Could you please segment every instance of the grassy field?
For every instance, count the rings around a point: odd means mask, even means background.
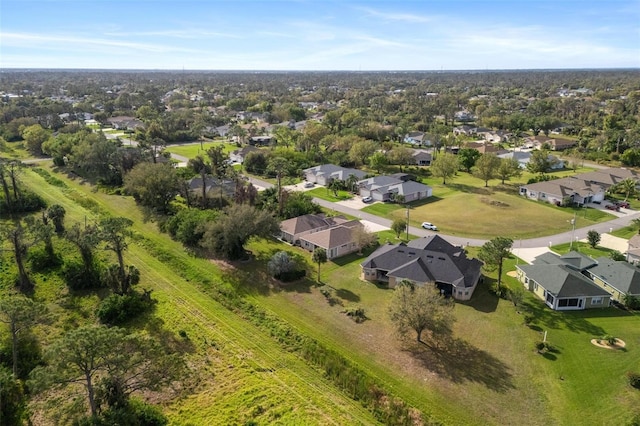
[[[572,251],[577,251],[593,258],[602,257],[609,257],[614,250],[608,248],[597,246],[593,249],[587,242],[574,242],[571,247]],[[552,250],[561,255],[570,252],[570,247],[569,243],[565,243],[550,247]]]
[[[307,191],[306,193],[313,197],[316,197],[327,201],[334,202],[346,200],[353,198],[353,194],[347,191],[341,190],[337,191],[338,196],[336,197],[332,191],[325,187],[320,187]]]
[[[609,352],[591,345],[589,339],[609,333],[635,344],[640,340],[640,318],[612,308],[575,313],[559,313],[551,311],[532,295],[527,293],[525,306],[516,309],[510,302],[496,298],[486,287],[493,279],[478,287],[471,301],[456,304],[455,338],[444,349],[399,341],[387,316],[387,307],[391,291],[359,279],[359,264],[364,257],[352,255],[322,266],[322,281],[333,296],[332,302],[308,282],[271,289],[256,287],[252,273],[263,268],[261,264],[247,266],[242,272],[246,277],[244,289],[251,298],[356,362],[390,385],[408,401],[447,424],[576,424],[576,418],[580,418],[580,424],[623,424],[630,419],[640,401],[640,396],[627,385],[624,375],[629,369],[639,369],[640,350],[631,347],[625,352]],[[559,352],[542,356],[535,351],[534,342],[541,340],[544,330]],[[360,324],[354,323],[341,312],[347,307],[364,307],[368,320]],[[279,247],[274,243],[256,242],[251,247],[264,261]],[[533,326],[524,325],[525,312],[534,316]],[[506,270],[515,269],[515,258],[506,262]],[[505,275],[506,282],[512,286],[520,284]],[[582,365],[580,361],[583,351],[587,364]],[[581,394],[590,395],[582,401]]]
[[[206,142],[202,144],[202,149],[200,143],[192,143],[181,145],[169,145],[166,147],[166,151],[189,158],[189,159],[194,158],[198,155],[204,155],[206,158],[206,152],[210,147],[222,145],[225,153],[229,153],[239,148],[233,143],[228,143],[220,141],[215,142]]]
[[[48,186],[43,177],[25,169],[24,174],[30,187],[49,202],[62,204],[67,211],[66,226],[86,220],[93,221],[103,214],[129,217],[135,221],[134,230],[136,236],[125,255],[125,260],[139,268],[142,276],[141,288],[153,290],[153,297],[159,301],[154,319],[145,326],[147,332],[172,339],[181,330],[189,337],[184,344],[190,365],[197,369],[197,375],[185,397],[165,401],[165,411],[174,425],[225,424],[244,424],[254,422],[261,424],[378,424],[369,411],[348,397],[326,380],[321,372],[286,350],[267,334],[217,302],[207,292],[214,282],[223,287],[231,285],[217,265],[205,259],[196,258],[186,253],[181,246],[157,231],[155,223],[145,219],[131,198],[115,196],[93,191],[88,185],[62,178],[63,185]],[[53,303],[69,297],[65,287],[58,281],[38,280],[36,296]],[[86,317],[76,318],[75,323],[94,320],[92,309],[86,309]],[[148,253],[149,246],[165,254],[161,260]],[[88,296],[94,307],[97,300],[92,296]],[[66,305],[78,306],[77,302]]]
[[[490,238],[498,234],[519,238],[531,238],[565,232],[571,229],[570,221],[576,214],[576,227],[584,227],[615,218],[611,214],[595,209],[578,209],[566,207],[561,208],[545,203],[533,201],[517,195],[517,187],[530,175],[524,176],[516,182],[503,185],[494,180],[491,187],[485,188],[480,180],[466,173],[460,173],[455,179],[445,185],[441,185],[441,180],[431,178],[423,181],[433,187],[433,196],[428,199],[411,203],[410,220],[412,226],[419,226],[424,221],[433,222],[444,234],[464,236],[475,238]],[[363,211],[392,219],[407,217],[404,206],[391,203],[376,203],[364,208]],[[559,177],[574,173],[564,171],[553,177]]]
[[[640,339],[640,317],[614,308],[576,312],[553,312],[531,294],[527,293],[524,305],[516,309],[510,302],[496,298],[486,287],[493,279],[478,287],[471,301],[456,304],[455,339],[446,348],[417,345],[397,339],[386,312],[391,291],[358,279],[359,265],[363,258],[353,255],[322,266],[322,281],[334,296],[332,302],[308,282],[271,289],[256,289],[255,284],[247,284],[244,289],[255,300],[366,368],[387,383],[413,404],[447,424],[577,424],[600,424],[604,421],[611,424],[625,424],[636,412],[640,394],[628,386],[624,376],[629,370],[640,371],[640,350],[635,346]],[[590,339],[610,334],[627,341],[627,351],[610,351],[591,345]],[[360,325],[349,320],[342,312],[346,307],[363,307],[368,320]],[[549,340],[558,351],[540,356],[534,348],[535,342],[540,341],[545,330]],[[266,259],[277,247],[270,244],[253,244],[252,249]],[[516,259],[506,261],[504,272],[515,269]],[[524,325],[524,314],[533,315],[535,321],[529,326]],[[243,268],[245,275],[261,268],[259,264]],[[504,278],[509,286],[521,285],[505,274]]]

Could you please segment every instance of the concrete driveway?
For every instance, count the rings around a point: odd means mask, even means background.
[[[334,203],[336,204],[350,208],[359,210],[371,204],[363,203],[361,198],[357,196],[353,198],[348,200],[341,201]]]

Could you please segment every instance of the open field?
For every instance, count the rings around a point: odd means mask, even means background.
[[[560,208],[549,204],[529,200],[517,194],[518,182],[505,185],[494,184],[486,189],[482,181],[466,173],[459,173],[458,177],[443,186],[440,179],[429,178],[422,181],[433,187],[433,196],[427,199],[411,203],[410,218],[411,225],[418,226],[424,221],[433,222],[444,234],[464,236],[475,238],[489,238],[499,235],[509,236],[515,239],[524,238],[531,238],[565,232],[571,229],[570,221],[576,213],[576,227],[583,227],[615,218],[611,214],[595,209],[578,209],[566,207]],[[363,208],[363,211],[392,219],[407,217],[404,206],[391,203],[377,203]],[[562,172],[562,176],[574,172]]]
[[[30,187],[49,202],[62,204],[67,211],[66,226],[85,220],[94,221],[101,213],[129,217],[134,220],[134,240],[125,254],[125,260],[139,268],[142,275],[141,288],[153,290],[153,297],[159,301],[155,312],[156,319],[147,324],[146,331],[176,334],[182,330],[188,337],[188,361],[197,371],[195,386],[186,398],[179,398],[164,406],[172,424],[243,424],[247,422],[297,424],[377,424],[371,413],[330,384],[320,371],[285,349],[270,336],[216,301],[207,291],[213,284],[227,288],[231,284],[224,280],[220,269],[206,259],[195,258],[187,254],[181,246],[157,231],[155,223],[146,221],[131,199],[94,192],[88,185],[62,178],[64,185],[48,186],[44,179],[31,171],[24,170]],[[66,287],[47,288],[48,282],[38,282],[36,296],[52,301],[67,297]],[[161,260],[148,253],[147,247],[153,247],[166,256]],[[94,317],[90,314],[76,321],[89,321]]]
[[[169,145],[166,147],[166,151],[189,158],[189,159],[194,158],[198,155],[202,155],[206,157],[206,152],[210,147],[222,145],[226,154],[238,149],[235,143],[228,143],[220,141],[214,142],[204,142],[201,149],[201,143],[193,143],[177,145]]]
[[[531,312],[535,319],[532,327],[524,326],[524,308],[516,309],[509,301],[497,299],[484,284],[479,286],[470,302],[456,304],[455,340],[444,348],[436,349],[398,340],[386,312],[391,291],[358,279],[360,258],[352,255],[322,266],[322,282],[329,286],[337,303],[330,304],[317,288],[305,283],[284,286],[276,290],[260,289],[251,284],[244,287],[253,299],[313,336],[362,365],[386,382],[419,408],[432,412],[436,418],[452,424],[574,424],[579,413],[582,424],[599,424],[605,420],[621,425],[630,418],[640,397],[627,386],[624,374],[640,361],[640,349],[612,354],[589,344],[589,339],[607,333],[619,336],[629,342],[640,342],[640,318],[614,309],[565,314],[551,311],[529,293],[526,297],[526,312]],[[560,351],[545,358],[534,350],[534,342],[541,340],[543,330],[549,331],[549,339]],[[354,323],[341,313],[344,307],[364,307],[368,320],[361,324]],[[278,248],[271,243],[260,242],[251,247],[265,259]],[[605,393],[597,393],[582,404],[580,394],[592,394],[600,381],[607,382]],[[252,282],[250,270],[259,269],[252,265],[242,270],[247,282]],[[587,351],[588,369],[579,364],[581,351]],[[612,356],[617,360],[601,372],[598,363],[609,363]],[[515,268],[515,258],[506,262],[507,270]],[[514,279],[504,276],[509,285],[518,285]],[[572,343],[581,349],[574,352]],[[287,248],[302,253],[300,249]]]

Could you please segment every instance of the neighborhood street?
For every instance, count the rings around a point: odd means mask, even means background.
[[[514,241],[514,248],[524,249],[537,248],[543,248],[569,242],[574,238],[574,241],[586,239],[589,230],[596,230],[599,234],[604,234],[629,225],[633,219],[640,218],[640,212],[636,212],[631,210],[626,210],[627,213],[609,221],[582,228],[578,228],[573,231],[569,222],[567,225],[567,232],[538,238],[517,240]],[[313,198],[314,201],[323,207],[359,218],[387,228],[391,226],[391,220],[371,214],[337,203],[331,202],[317,198]],[[451,244],[463,246],[482,246],[486,240],[447,235],[437,233]],[[422,237],[434,234],[436,232],[410,226],[409,229],[410,234]],[[250,177],[249,181],[255,186],[263,188],[269,188],[273,186],[270,182]],[[515,235],[510,237],[516,239]]]

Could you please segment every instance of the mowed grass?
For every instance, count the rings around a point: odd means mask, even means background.
[[[319,187],[313,189],[306,192],[310,196],[319,198],[327,201],[334,202],[341,201],[353,198],[353,194],[347,191],[341,190],[337,190],[337,197],[335,196],[333,191],[328,189],[325,187]]]
[[[195,142],[179,145],[169,145],[166,147],[166,151],[180,155],[190,159],[197,157],[195,156],[201,155],[207,158],[207,150],[215,146],[223,146],[223,153],[230,153],[238,148],[235,143],[229,143],[221,141],[216,141],[214,142],[206,142],[202,143],[202,148],[200,142]]]
[[[561,208],[545,203],[529,200],[517,194],[518,182],[502,185],[497,181],[491,181],[492,185],[486,188],[481,180],[461,171],[456,178],[443,185],[440,179],[430,178],[423,181],[433,187],[433,196],[427,199],[410,203],[410,222],[412,226],[419,226],[424,221],[433,222],[444,234],[481,238],[492,238],[498,234],[511,236],[515,238],[531,238],[565,232],[571,229],[570,220],[576,215],[576,227],[584,227],[615,218],[613,215],[596,209],[587,209]],[[406,206],[392,203],[376,203],[364,208],[363,211],[391,219],[406,217]],[[553,178],[574,174],[566,171],[554,175]]]
[[[259,424],[377,424],[371,413],[330,384],[319,371],[284,349],[266,333],[218,303],[207,291],[212,285],[229,286],[220,268],[210,261],[191,256],[177,243],[157,231],[155,223],[146,220],[131,198],[115,196],[93,191],[93,187],[63,178],[66,187],[47,185],[43,178],[29,170],[24,170],[24,177],[30,187],[49,202],[61,204],[67,210],[66,223],[68,227],[77,222],[98,220],[99,213],[128,217],[134,220],[135,238],[131,241],[124,260],[140,269],[142,277],[139,287],[153,291],[152,296],[159,301],[154,317],[144,327],[149,333],[173,340],[181,330],[188,336],[183,345],[187,351],[188,362],[195,370],[195,376],[188,381],[193,388],[182,398],[164,400],[164,410],[173,425],[244,424],[255,422]],[[92,199],[91,210],[80,207],[76,200],[81,198]],[[146,246],[151,246],[163,253],[163,259],[158,259],[147,252]]]
[[[456,303],[455,313],[454,339],[442,348],[430,347],[399,339],[388,317],[387,310],[392,290],[359,280],[360,263],[368,253],[362,256],[350,255],[321,266],[322,282],[335,299],[330,303],[313,284],[317,270],[312,264],[310,280],[269,289],[252,283],[253,274],[265,266],[258,261],[235,273],[245,275],[245,290],[257,302],[361,365],[396,390],[401,397],[446,424],[525,424],[530,425],[567,424],[605,424],[626,424],[638,410],[640,392],[628,386],[625,375],[627,371],[640,371],[640,317],[616,309],[592,310],[580,312],[553,312],[530,293],[526,293],[524,305],[516,307],[509,301],[498,298],[488,290],[495,279],[495,272],[489,272],[486,283],[478,286],[471,301]],[[260,241],[252,243],[251,248],[264,263],[275,251],[283,249],[307,256],[304,250],[273,242]],[[590,339],[609,333],[628,342],[626,351],[609,351],[590,345]],[[538,354],[534,347],[536,342],[542,340],[544,331],[548,331],[548,339],[559,351],[545,355]],[[342,312],[348,307],[363,307],[368,320],[357,325]],[[505,273],[515,269],[516,258],[506,260],[503,280],[510,286],[522,285]],[[527,313],[535,317],[532,326],[524,325]],[[477,249],[471,248],[472,255],[477,255]]]

